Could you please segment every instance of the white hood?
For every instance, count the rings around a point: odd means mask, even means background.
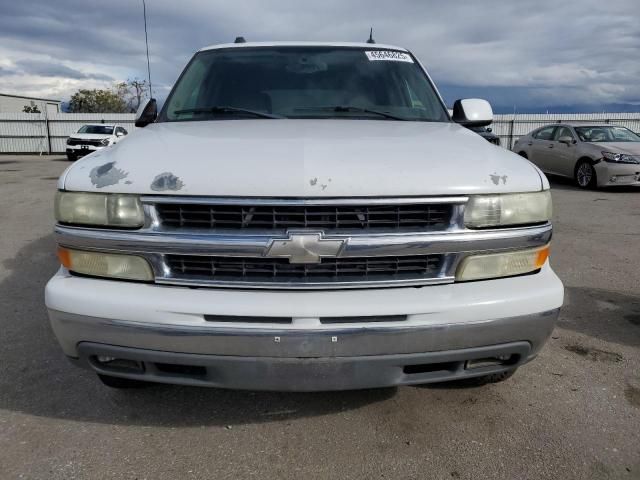
[[[590,145],[594,147],[598,148],[602,151],[610,151],[615,153],[619,153],[633,155],[640,155],[640,142],[591,142]]]
[[[110,134],[99,134],[79,133],[75,133],[71,135],[70,134],[70,138],[78,139],[91,140],[100,140],[106,138],[110,138],[114,135]]]
[[[154,194],[257,197],[320,197],[405,196],[537,191],[541,189],[541,177],[531,163],[515,154],[489,143],[477,134],[455,124],[377,120],[256,120],[157,123],[138,130],[125,142],[89,155],[71,166],[60,179],[59,187],[67,190]]]

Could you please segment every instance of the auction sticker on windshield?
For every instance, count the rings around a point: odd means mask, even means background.
[[[379,60],[388,61],[397,61],[413,63],[413,60],[410,55],[402,52],[386,50],[380,51],[365,51],[367,56],[370,61],[375,61]]]

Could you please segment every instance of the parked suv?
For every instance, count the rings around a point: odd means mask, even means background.
[[[115,124],[85,124],[77,132],[69,137],[66,142],[66,150],[67,156],[70,161],[75,161],[80,157],[116,143],[122,138],[128,134],[127,130],[122,126]]]
[[[536,356],[553,329],[563,298],[563,286],[549,265],[551,198],[547,179],[533,164],[509,151],[497,149],[464,126],[485,126],[493,120],[489,103],[474,98],[456,101],[452,120],[424,68],[410,52],[398,47],[361,43],[235,43],[204,48],[191,59],[158,114],[153,99],[141,107],[136,125],[143,128],[127,141],[91,154],[61,175],[55,205],[58,254],[62,266],[46,286],[46,302],[53,329],[66,355],[79,365],[94,370],[109,387],[135,386],[147,381],[232,388],[300,391],[353,389],[468,379],[501,381]]]

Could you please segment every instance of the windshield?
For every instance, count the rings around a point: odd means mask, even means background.
[[[85,125],[79,129],[77,133],[98,134],[102,134],[109,135],[113,134],[113,126],[97,125]]]
[[[205,51],[197,54],[187,67],[172,91],[158,121],[181,121],[253,118],[335,118],[426,121],[437,122],[450,121],[447,113],[427,76],[410,54],[398,51],[339,47],[244,47]]]
[[[576,127],[575,130],[581,141],[588,142],[594,142],[598,143],[605,142],[640,142],[640,136],[625,127],[611,126],[593,126],[589,127]]]

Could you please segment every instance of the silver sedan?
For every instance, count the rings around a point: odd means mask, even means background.
[[[621,185],[640,185],[640,136],[624,127],[607,124],[596,125],[566,123],[549,125],[539,128],[520,138],[515,143],[513,151],[528,159],[546,173],[573,178],[579,187],[586,188]]]

